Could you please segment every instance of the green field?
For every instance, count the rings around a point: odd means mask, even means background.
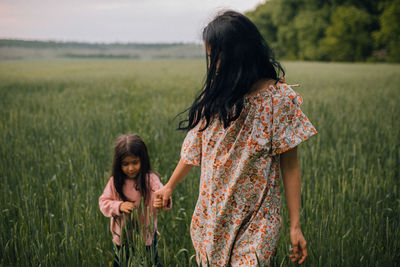
[[[57,42],[51,41],[35,41],[0,39],[0,61],[31,60],[41,60],[45,59],[48,61],[53,60],[84,59],[118,59],[120,60],[124,59],[128,60],[133,59],[137,60],[166,59],[199,59],[204,57],[204,50],[201,44],[181,43],[170,43],[172,44],[160,43],[149,44],[143,43],[112,43],[108,44],[102,43]]]
[[[109,177],[111,165],[113,142],[120,133],[138,133],[148,145],[153,169],[160,173],[165,184],[179,159],[180,146],[186,133],[175,130],[178,122],[175,115],[190,105],[204,78],[205,64],[203,60],[151,61],[108,60],[20,61],[0,62],[0,115],[1,235],[0,266],[109,266],[112,261],[112,246],[109,219],[100,214],[98,199]],[[297,89],[304,97],[303,109],[320,133],[298,147],[302,174],[302,228],[308,242],[309,256],[304,266],[400,266],[400,118],[400,65],[388,64],[352,64],[284,62],[288,83],[300,83],[301,87]],[[189,234],[191,215],[197,199],[200,169],[196,167],[178,187],[173,197],[174,205],[173,210],[161,212],[159,219],[159,255],[164,266],[194,266],[189,260],[194,253]],[[283,224],[274,266],[290,266],[288,258],[289,242],[287,209],[283,200],[282,214]]]

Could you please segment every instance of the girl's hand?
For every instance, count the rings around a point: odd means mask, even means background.
[[[173,192],[173,190],[167,186],[166,186],[155,192],[155,198],[153,206],[156,208],[163,208],[167,207]]]
[[[153,205],[155,208],[160,209],[168,209],[168,206],[169,208],[171,204],[169,203],[171,203],[171,199],[172,198],[168,199],[167,204],[166,206],[163,206],[163,200],[160,198],[156,199],[155,198]]]
[[[298,264],[302,264],[305,260],[307,256],[306,240],[305,239],[300,228],[291,228],[290,231],[290,238],[292,246],[291,250],[290,248],[290,253],[294,253],[289,255],[289,258],[290,256],[292,262],[298,261]]]
[[[155,197],[153,206],[156,208],[167,208],[168,206],[168,202],[170,201],[173,191],[176,186],[187,174],[193,167],[192,165],[185,164],[183,160],[181,158],[180,160],[174,171],[167,184],[162,188],[154,193]]]
[[[158,209],[162,209],[163,207],[163,202],[162,198],[159,198],[156,194],[156,197],[154,201],[153,206]],[[158,192],[157,190],[156,192]]]
[[[125,202],[124,202],[120,205],[119,210],[120,208],[120,212],[127,213],[131,213],[134,208],[134,202],[131,202],[127,201]]]
[[[157,209],[162,209],[162,199],[160,198],[156,198],[154,201],[153,206]]]

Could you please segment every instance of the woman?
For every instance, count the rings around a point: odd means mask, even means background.
[[[275,250],[281,224],[280,215],[280,199],[279,170],[281,170],[284,184],[290,217],[290,238],[293,246],[291,255],[292,261],[304,262],[307,255],[306,242],[300,227],[300,172],[297,156],[297,145],[317,132],[300,108],[302,100],[278,75],[284,73],[279,63],[274,60],[268,46],[253,23],[242,14],[232,11],[226,11],[218,16],[205,27],[203,34],[207,55],[207,77],[203,90],[190,107],[188,119],[180,123],[180,128],[189,130],[182,146],[181,159],[165,187],[155,193],[157,208],[166,205],[176,185],[184,178],[194,165],[201,165],[200,193],[191,222],[191,236],[199,264],[214,266],[267,266]]]

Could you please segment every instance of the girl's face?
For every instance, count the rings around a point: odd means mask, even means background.
[[[127,156],[122,160],[121,167],[123,172],[128,178],[133,179],[137,176],[140,170],[141,165],[140,158],[135,156]]]

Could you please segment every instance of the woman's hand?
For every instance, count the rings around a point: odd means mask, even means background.
[[[131,202],[128,201],[121,203],[120,208],[119,206],[120,212],[127,213],[131,213],[134,208],[134,202]]]
[[[285,152],[280,155],[280,166],[285,190],[286,200],[289,212],[290,222],[290,238],[292,246],[290,250],[291,253],[289,257],[290,257],[292,262],[298,261],[299,264],[303,263],[307,256],[306,242],[301,230],[300,225],[300,203],[301,187],[300,170],[297,155],[297,147],[292,149]]]
[[[167,184],[161,189],[155,192],[155,198],[153,206],[156,208],[165,208],[167,207],[171,197],[174,189],[179,182],[183,179],[192,168],[194,166],[186,164],[185,164],[183,160],[181,159],[176,167]]]
[[[290,256],[292,262],[298,261],[298,264],[302,264],[305,260],[307,256],[306,240],[305,239],[300,228],[291,228],[290,231],[290,238],[292,246],[291,250],[290,248],[290,253],[289,258]]]
[[[172,195],[173,191],[170,187],[166,186],[155,192],[155,198],[153,206],[159,209],[167,207]]]

